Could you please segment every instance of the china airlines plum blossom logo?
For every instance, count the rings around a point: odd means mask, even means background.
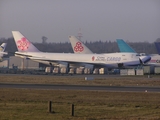
[[[83,47],[81,42],[77,42],[75,48],[74,46],[74,51],[78,52],[82,52],[84,49],[84,47]]]
[[[95,58],[95,57],[93,55],[92,60],[93,62]]]
[[[28,49],[30,44],[30,43],[27,39],[23,37],[24,38],[20,38],[22,39],[17,41],[17,45],[18,49],[24,51]]]

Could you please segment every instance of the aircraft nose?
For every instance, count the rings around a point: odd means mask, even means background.
[[[151,59],[151,57],[149,56],[141,56],[140,59],[142,62],[142,63],[146,63],[150,61]]]

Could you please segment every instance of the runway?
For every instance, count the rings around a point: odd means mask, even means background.
[[[120,86],[98,86],[82,85],[62,85],[46,84],[20,84],[4,83],[0,83],[0,88],[9,88],[26,89],[39,89],[43,90],[41,89],[52,90],[87,90],[104,91],[110,91],[114,92],[112,91],[119,92],[160,92],[160,87],[142,87],[134,86],[136,87],[130,86],[124,86],[126,87]]]

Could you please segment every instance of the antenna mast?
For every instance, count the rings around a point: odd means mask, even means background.
[[[80,41],[81,41],[82,36],[83,37],[81,32],[81,28],[79,28],[78,36],[77,36]]]

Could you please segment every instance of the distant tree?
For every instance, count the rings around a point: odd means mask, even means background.
[[[119,50],[116,42],[115,41],[111,42],[112,41],[107,41],[107,40],[103,42],[104,41],[98,40],[100,41],[90,42],[84,42],[85,45],[94,53],[108,53],[119,52]],[[41,51],[46,52],[63,53],[73,53],[73,51],[70,43],[68,42],[63,42],[65,43],[59,42],[61,43],[44,43],[46,44],[40,43],[32,43]],[[153,54],[157,53],[156,49],[154,45],[154,43],[144,42],[126,42],[138,53],[142,53]],[[0,45],[2,42],[6,42],[7,44],[6,51],[10,52],[9,53],[9,55],[14,55],[10,53],[15,53],[13,52],[17,51],[17,47],[16,46],[13,38],[7,38],[9,39],[1,38],[0,41]],[[160,37],[159,39],[158,37],[156,41],[160,41]]]
[[[3,43],[1,42],[6,42],[8,40],[4,38],[0,38],[0,42]]]
[[[157,38],[155,42],[160,42],[160,38]]]
[[[7,41],[7,45],[5,51],[7,51],[9,55],[10,56],[14,56],[14,52],[17,51],[17,48],[13,38],[8,38]]]

